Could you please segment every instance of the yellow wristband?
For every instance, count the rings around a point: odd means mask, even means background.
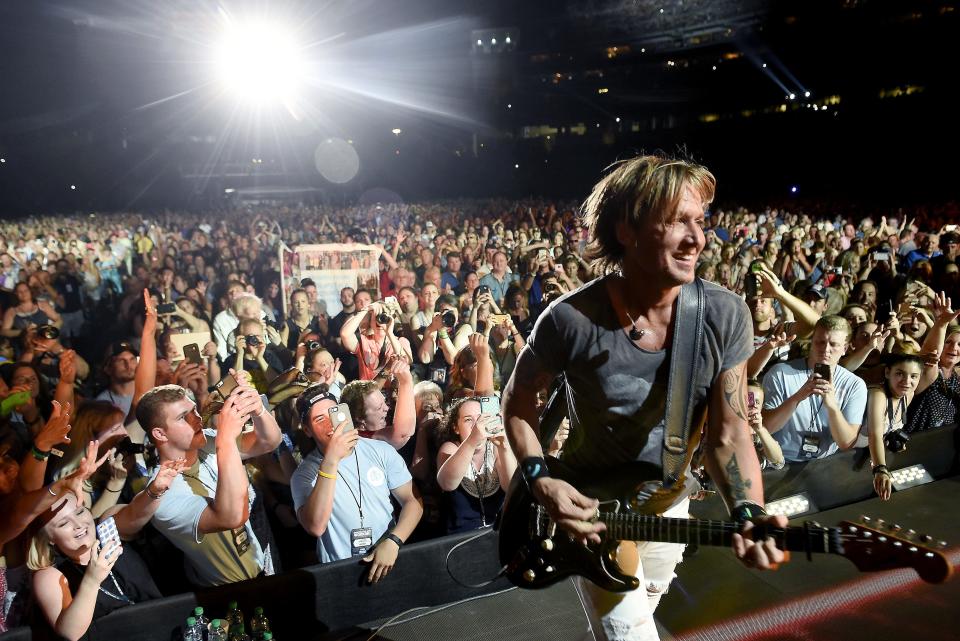
[[[331,479],[336,479],[336,475],[327,473],[321,470],[318,470],[318,472],[319,476],[324,478]]]

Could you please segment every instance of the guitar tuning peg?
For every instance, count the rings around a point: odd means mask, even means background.
[[[886,527],[886,522],[882,519],[877,519],[876,521],[876,525],[878,528],[882,528]]]
[[[810,523],[811,527],[816,528],[821,528],[822,526],[819,522],[815,521],[811,521]]]
[[[890,531],[895,532],[899,532],[903,528],[898,524],[895,523],[889,526]]]
[[[904,536],[907,538],[913,538],[917,535],[916,531],[912,529],[908,529],[905,534]]]
[[[922,534],[919,536],[919,540],[924,543],[928,543],[932,541],[933,537],[927,534]]]
[[[865,524],[869,524],[872,520],[869,516],[865,515],[861,515],[860,517],[860,521]]]
[[[947,545],[947,541],[943,540],[942,540],[937,543],[938,548],[939,547],[942,548],[946,548],[948,544]]]

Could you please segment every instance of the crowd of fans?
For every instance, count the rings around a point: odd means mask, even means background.
[[[0,287],[4,295],[0,351],[0,525],[6,565],[0,577],[1,626],[34,622],[70,639],[82,638],[98,618],[119,607],[195,586],[220,585],[310,564],[354,557],[369,563],[369,582],[387,576],[406,542],[491,525],[517,464],[504,434],[498,398],[539,315],[550,302],[597,276],[584,256],[588,237],[572,203],[484,201],[332,208],[306,207],[190,214],[47,217],[0,223]],[[885,451],[905,447],[911,433],[954,423],[960,386],[960,329],[950,300],[960,300],[960,238],[947,211],[913,220],[767,210],[714,210],[708,217],[699,275],[743,295],[751,311],[756,352],[749,362],[749,421],[762,465],[775,468],[856,447],[869,448],[873,486],[884,500],[892,493]],[[341,310],[331,317],[313,282],[300,281],[284,302],[278,245],[354,242],[381,248],[379,285],[375,290],[346,287],[339,294]],[[123,544],[99,547],[96,525],[112,518]],[[568,430],[562,425],[550,447],[560,453]],[[205,337],[184,347],[175,337],[183,333]],[[178,550],[183,568],[168,561]]]

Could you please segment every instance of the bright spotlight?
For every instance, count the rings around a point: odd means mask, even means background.
[[[395,128],[390,131],[393,133],[393,134],[398,136],[402,133],[402,129],[399,128]]]
[[[294,33],[276,24],[256,22],[239,23],[230,21],[227,25],[222,38],[217,47],[215,60],[220,81],[228,91],[249,102],[279,101],[284,102],[293,98],[303,78],[304,67]]]
[[[804,96],[808,98],[811,96],[811,92],[809,91],[805,91]]]
[[[789,99],[791,100],[795,100],[796,96],[794,93],[790,93],[789,95]]]
[[[799,189],[798,186],[791,186],[790,191],[795,194],[796,193],[797,193]]]

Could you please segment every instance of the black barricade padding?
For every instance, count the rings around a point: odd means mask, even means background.
[[[767,470],[763,471],[764,497],[767,502],[804,492],[809,496],[820,511],[875,498],[868,450],[864,448],[840,452],[829,457],[808,462],[788,463],[782,470]],[[899,453],[886,452],[887,466],[891,471],[922,463],[934,479],[941,479],[960,473],[957,442],[960,432],[955,424],[923,432],[912,434],[906,450]],[[728,519],[726,507],[718,496],[712,495],[708,500],[691,502],[691,513],[699,518]]]
[[[509,584],[503,577],[484,588],[466,588],[454,581],[445,569],[445,558],[452,547],[478,534],[472,532],[404,546],[389,577],[374,587],[365,583],[367,566],[351,560],[290,571],[283,574],[179,595],[127,607],[97,621],[90,631],[90,641],[121,641],[127,639],[142,641],[175,641],[184,622],[195,606],[202,605],[210,619],[224,616],[229,601],[236,600],[248,621],[256,606],[262,606],[278,639],[310,639],[322,637],[331,630],[340,630],[365,622],[388,618],[411,608],[435,606],[507,588]],[[464,583],[478,584],[495,576],[500,568],[497,558],[495,534],[488,531],[485,535],[458,548],[451,558],[451,571]],[[30,629],[19,628],[0,636],[0,641],[31,641]],[[41,639],[47,636],[38,632],[33,638]]]

